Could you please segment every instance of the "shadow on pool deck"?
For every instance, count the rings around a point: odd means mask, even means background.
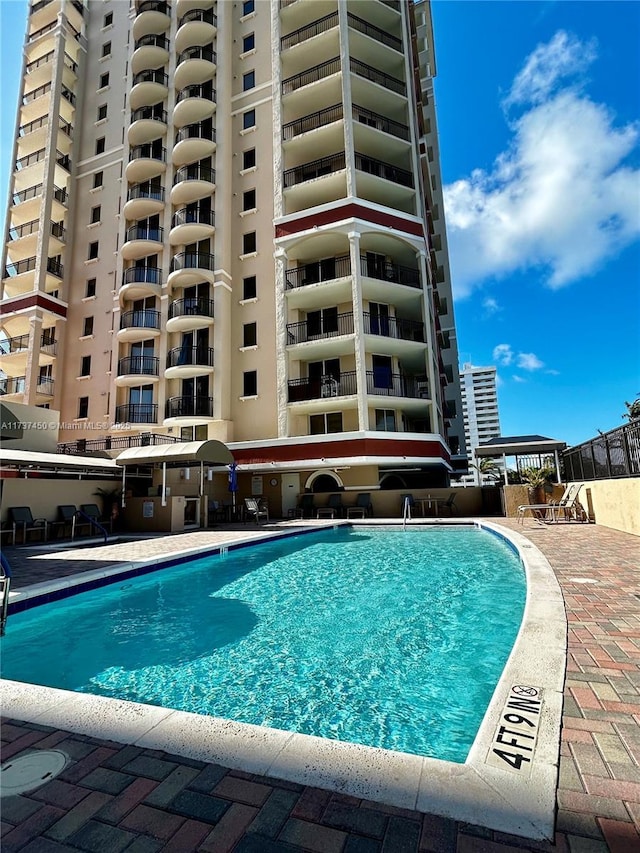
[[[60,748],[74,759],[59,777],[28,794],[2,799],[3,852],[48,853],[71,851],[204,851],[208,853],[414,853],[507,853],[513,850],[633,853],[640,850],[640,657],[640,538],[595,525],[519,526],[503,518],[498,523],[523,533],[541,550],[554,569],[564,597],[569,627],[567,679],[565,683],[556,844],[533,842],[449,820],[170,755],[16,721],[5,722],[2,729],[3,761],[34,749]],[[15,588],[83,571],[256,536],[268,529],[297,526],[291,522],[284,525],[234,525],[170,536],[146,537],[103,546],[50,551],[36,547],[4,549],[13,567]]]

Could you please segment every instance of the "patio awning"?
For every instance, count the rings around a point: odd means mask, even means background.
[[[197,464],[202,463],[212,465],[224,465],[231,464],[234,460],[230,451],[222,442],[215,440],[207,440],[130,448],[121,452],[115,461],[118,466],[134,466],[154,464],[181,465]]]
[[[8,449],[3,447],[0,451],[0,467],[17,469],[23,472],[42,472],[107,476],[116,474],[119,470],[113,459],[94,456],[87,456],[53,453],[45,453],[15,449]]]
[[[528,435],[526,436],[496,437],[487,442],[481,444],[475,448],[475,455],[481,457],[502,456],[500,455],[513,456],[543,453],[552,453],[566,449],[566,442],[560,441],[537,435]]]

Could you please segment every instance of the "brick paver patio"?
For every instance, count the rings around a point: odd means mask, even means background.
[[[150,750],[110,742],[14,720],[5,720],[2,727],[3,761],[35,749],[60,748],[73,759],[59,776],[35,791],[1,799],[2,850],[6,853],[63,853],[80,850],[101,853],[191,853],[304,853],[511,853],[515,851],[558,851],[562,853],[640,853],[640,538],[595,525],[570,524],[542,526],[526,522],[523,532],[549,559],[563,590],[569,626],[568,651],[555,844],[533,842],[430,815],[425,815]],[[218,530],[92,549],[91,557],[108,564],[144,555],[237,537],[237,530]],[[81,560],[34,559],[35,550],[19,549],[11,553],[16,588],[37,581],[44,569],[49,576],[96,567]],[[512,520],[499,520],[505,526],[520,530]],[[243,536],[256,528],[249,525],[240,529]]]

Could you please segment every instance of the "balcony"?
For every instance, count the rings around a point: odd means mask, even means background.
[[[0,377],[0,396],[24,395],[26,388],[26,376],[20,376],[18,377]]]
[[[196,46],[210,43],[216,35],[217,29],[217,18],[212,9],[199,8],[190,10],[180,17],[175,39],[176,52],[180,53],[190,46]]]
[[[183,204],[189,204],[212,195],[215,190],[216,182],[215,170],[208,166],[203,166],[196,163],[179,168],[174,174],[174,185],[171,191],[170,198],[172,205]]]
[[[385,317],[364,312],[363,316],[364,324],[364,334],[411,342],[424,343],[424,322],[389,316]],[[376,341],[375,347],[379,346],[380,342]]]
[[[216,53],[209,47],[203,46],[190,47],[178,54],[174,79],[175,87],[179,90],[191,85],[202,84],[211,79],[216,72],[217,58]]]
[[[284,171],[283,180],[288,213],[336,200],[346,195],[346,164],[344,151]]]
[[[121,424],[137,424],[139,423],[152,424],[157,424],[158,408],[157,404],[151,403],[130,403],[117,406],[115,414],[115,422]]]
[[[171,245],[187,245],[212,236],[215,231],[215,212],[208,207],[195,206],[181,209],[174,214],[171,222],[170,241]]]
[[[417,400],[424,400],[427,392],[425,383],[414,376],[409,376],[402,374],[394,374],[384,370],[366,371],[366,391],[368,395],[404,398],[409,398]]]
[[[298,45],[306,41],[330,30],[338,27],[339,21],[339,17],[337,12],[332,12],[280,38],[280,48],[281,52]]]
[[[135,185],[129,188],[125,205],[123,211],[124,215],[127,220],[135,219],[140,220],[157,213],[163,210],[165,201],[165,192],[164,187],[146,183]]]
[[[161,295],[162,277],[162,272],[159,268],[143,266],[136,266],[125,270],[123,274],[123,281],[119,294],[122,305],[125,300],[133,300],[142,299],[151,296],[155,296],[159,298]]]
[[[372,259],[365,256],[360,256],[360,270],[361,276],[420,289],[422,288],[419,270],[393,263],[389,261],[381,262],[376,258]]]
[[[133,54],[131,64],[132,73],[135,75],[143,70],[156,69],[166,64],[169,58],[170,42],[164,35],[152,33],[152,34],[145,35],[135,41]]]
[[[169,79],[167,74],[160,70],[144,70],[134,75],[132,81],[132,88],[130,94],[130,109],[135,110],[143,106],[149,106],[164,101],[168,94]]]
[[[190,251],[177,254],[172,258],[168,283],[170,287],[187,287],[204,281],[214,284],[214,255],[206,252],[194,252]]]
[[[165,379],[180,378],[184,379],[213,373],[214,363],[214,352],[213,348],[194,346],[196,347],[182,346],[168,350],[165,373]]]
[[[211,83],[205,83],[188,86],[178,92],[173,114],[173,119],[175,127],[182,127],[186,125],[198,123],[212,117],[215,112],[217,96],[216,90]]]
[[[214,398],[206,396],[178,396],[167,399],[165,410],[165,424],[176,423],[181,423],[184,425],[193,425],[201,423],[205,420],[214,418]]]
[[[121,253],[124,260],[136,260],[159,251],[164,238],[164,229],[160,227],[151,227],[144,225],[134,225],[127,229],[125,236],[125,241],[122,246]]]
[[[179,166],[210,157],[216,149],[216,133],[209,120],[184,126],[176,133],[175,144],[172,154],[173,165]]]
[[[41,183],[14,194],[12,200],[14,206],[11,215],[12,220],[16,225],[31,221],[39,215],[41,207],[44,185]],[[52,199],[52,218],[56,221],[63,219],[68,198],[66,190],[55,187]]]
[[[17,296],[32,291],[35,286],[35,271],[37,263],[37,255],[17,262],[6,264],[4,271],[4,291],[5,297]],[[53,258],[47,258],[45,270],[45,292],[52,292],[58,289],[64,274],[64,269],[61,263]]]
[[[9,252],[12,258],[17,261],[26,259],[33,255],[37,248],[38,237],[40,229],[40,221],[36,219],[18,226],[10,227],[8,231]],[[49,243],[49,249],[57,253],[61,252],[66,240],[66,231],[62,223],[50,223],[49,232],[52,238]]]
[[[410,147],[410,131],[408,126],[361,106],[354,104],[352,109],[353,121],[354,145],[360,150],[366,150],[368,155],[380,158],[400,157],[406,157]]]
[[[325,62],[324,62],[302,72],[289,77],[282,81],[282,93],[283,97],[289,95],[309,85],[317,83],[342,71],[341,57],[337,56]],[[339,86],[337,90],[339,94]]]
[[[30,339],[30,334],[24,334],[19,336],[8,338],[0,341],[0,368],[5,369],[11,364],[11,372],[25,372],[29,353]],[[38,366],[45,366],[53,363],[57,352],[57,342],[50,333],[40,335],[40,343],[38,353]]]
[[[312,341],[326,340],[330,338],[354,335],[354,317],[353,312],[333,315],[328,319],[319,318],[313,321],[307,320],[300,322],[287,324],[287,345],[296,345]]]
[[[343,256],[311,262],[295,268],[287,269],[285,273],[285,286],[287,290],[313,285],[349,276],[351,275],[351,263],[349,254]]]
[[[357,394],[357,375],[355,371],[348,371],[336,376],[326,375],[313,378],[305,378],[288,381],[288,402],[293,403],[314,400],[332,400],[337,397],[343,397]]]
[[[157,382],[159,375],[159,360],[157,357],[145,355],[134,355],[119,359],[117,367],[117,375],[115,381],[116,386],[122,387],[138,385],[144,383]]]
[[[344,115],[342,104],[336,104],[332,106],[284,124],[282,128],[282,135],[285,142],[289,141],[299,136],[342,120]]]
[[[393,207],[413,214],[415,206],[415,200],[414,181],[412,173],[391,163],[385,162],[355,151],[356,187],[358,196],[388,207]]]
[[[166,163],[167,155],[166,148],[156,145],[142,145],[131,149],[129,155],[129,161],[125,170],[125,177],[129,183],[142,183],[160,175],[166,171]]]
[[[351,58],[350,62],[352,97],[354,103],[382,114],[389,115],[399,115],[404,108],[407,90],[406,84],[402,79],[380,71],[375,67],[355,58]]]
[[[167,131],[167,112],[164,110],[154,105],[140,108],[131,112],[131,123],[127,131],[127,139],[130,146],[142,146],[164,136]]]
[[[117,334],[118,341],[133,342],[159,337],[161,329],[161,316],[159,311],[148,309],[138,310],[128,311],[121,314],[120,323],[120,328]]]
[[[214,322],[214,300],[193,297],[176,300],[170,303],[166,328],[167,332],[186,331],[196,330],[212,326]]]
[[[136,12],[136,16],[133,23],[133,37],[136,41],[145,36],[153,33],[157,34],[165,32],[170,27],[170,8],[168,4],[162,0],[147,0],[137,4]]]

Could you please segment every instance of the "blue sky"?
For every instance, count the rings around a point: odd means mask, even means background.
[[[576,444],[623,423],[624,402],[640,395],[640,30],[640,3],[605,0],[529,2],[525,0],[432,0],[437,67],[436,96],[460,361],[497,366],[502,435],[538,433]],[[0,217],[4,216],[27,5],[26,0],[0,0],[1,122],[0,145]]]

